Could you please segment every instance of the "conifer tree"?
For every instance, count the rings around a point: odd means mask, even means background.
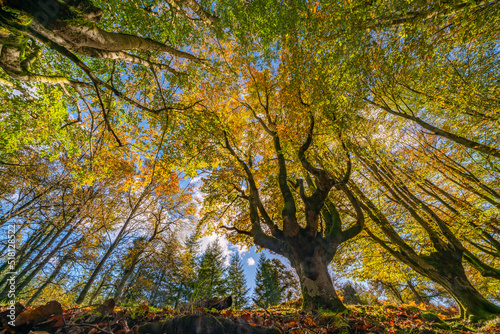
[[[219,297],[225,296],[227,288],[224,280],[226,269],[224,266],[223,250],[217,238],[214,242],[209,244],[204,254],[201,256],[199,269],[197,275],[197,284],[195,294],[196,299]]]
[[[300,290],[298,278],[294,273],[294,272],[289,270],[281,261],[275,258],[276,259],[268,260],[269,261],[273,270],[278,279],[281,296],[280,301],[282,302],[292,300],[297,298],[300,294]]]
[[[233,307],[237,309],[242,309],[247,305],[248,301],[248,294],[249,290],[247,286],[242,262],[237,253],[231,257],[230,265],[227,271],[227,291],[232,297]]]
[[[297,297],[299,293],[299,283],[295,275],[292,274],[282,262],[277,259],[266,259],[264,255],[262,254],[259,259],[257,270],[255,296],[254,300],[257,307],[266,307],[276,305],[281,302],[293,299]]]
[[[186,268],[185,272],[185,276],[183,280],[180,285],[179,289],[180,299],[185,302],[191,301],[193,298],[193,294],[195,290],[197,282],[197,274],[199,270],[200,262],[200,244],[197,238],[198,236],[197,232],[194,232],[186,238],[184,243],[185,249],[183,260],[185,264]]]
[[[270,261],[266,259],[264,254],[260,255],[258,264],[257,268],[256,279],[256,286],[254,294],[254,301],[257,307],[261,307],[266,308],[270,306],[276,305],[280,302],[281,298],[281,292],[279,284],[279,279],[276,271],[274,270]]]

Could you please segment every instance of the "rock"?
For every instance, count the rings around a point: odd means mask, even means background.
[[[267,328],[259,326],[251,326],[245,320],[235,321],[228,319],[205,314],[206,315],[189,315],[170,319],[164,322],[148,323],[139,327],[138,334],[161,334],[165,333],[174,334],[221,334],[225,333],[254,334],[280,334],[279,330],[272,328]]]
[[[9,322],[11,322],[15,320],[15,318],[25,310],[25,307],[20,303],[18,302],[13,305],[11,304],[8,309],[2,312],[0,312],[0,325],[3,326],[8,326]]]
[[[96,310],[98,312],[102,315],[107,315],[113,312],[115,305],[115,300],[112,298],[103,302]]]
[[[63,314],[62,306],[59,302],[55,301],[51,301],[46,304],[37,308],[25,311],[18,315],[15,321],[15,326],[21,326],[25,325],[34,326],[45,321],[54,316],[61,315]]]

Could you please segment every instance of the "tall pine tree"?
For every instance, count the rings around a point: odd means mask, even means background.
[[[195,291],[197,283],[197,275],[199,270],[200,262],[199,264],[200,256],[200,244],[197,238],[199,233],[195,232],[186,238],[184,243],[185,251],[183,255],[183,262],[185,263],[186,269],[184,272],[184,278],[180,284],[179,291],[179,302],[188,302],[192,300],[194,296],[193,295]]]
[[[281,295],[281,302],[292,300],[298,298],[300,295],[300,288],[298,278],[293,271],[289,270],[281,261],[275,258],[271,260],[266,260],[270,263],[278,278]]]
[[[232,297],[233,303],[233,307],[237,309],[242,309],[247,305],[248,301],[248,294],[249,290],[246,284],[246,280],[241,259],[237,253],[231,257],[230,265],[227,271],[227,291]]]
[[[254,301],[256,306],[266,308],[297,297],[299,293],[299,283],[296,277],[278,259],[274,259],[270,260],[265,258],[264,254],[262,254],[259,259],[256,278],[256,285]]]
[[[227,290],[226,284],[224,279],[226,270],[224,263],[223,250],[217,238],[214,242],[209,244],[204,254],[201,256],[199,269],[197,275],[198,278],[194,298],[199,299],[217,297],[225,297]]]
[[[254,301],[257,307],[267,308],[270,306],[276,305],[280,302],[281,298],[281,291],[280,289],[279,278],[276,271],[274,270],[270,261],[266,259],[264,254],[260,255],[258,264],[257,268],[256,279],[256,286],[254,294]]]

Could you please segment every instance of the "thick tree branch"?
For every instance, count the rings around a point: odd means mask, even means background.
[[[12,83],[11,82],[4,79],[0,78],[0,85],[14,89],[20,91],[29,101],[33,101],[35,100],[33,96],[23,87]]]
[[[247,231],[241,230],[235,227],[231,227],[223,225],[224,226],[220,226],[220,228],[230,231],[234,231],[238,233],[239,234],[250,236],[254,236],[252,235],[252,231]]]
[[[352,226],[346,230],[343,230],[341,234],[342,238],[341,237],[342,242],[343,242],[352,238],[361,232],[364,227],[365,219],[363,211],[361,205],[357,199],[347,185],[343,184],[340,187],[340,188],[348,198],[355,211],[356,215],[356,223]]]
[[[483,277],[491,277],[500,280],[500,270],[499,270],[488,265],[483,262],[476,256],[468,250],[464,250],[464,259],[472,266],[477,270],[478,270]]]
[[[226,132],[224,130],[224,146],[229,152],[238,162],[243,168],[247,176],[247,180],[249,184],[250,190],[250,198],[249,202],[253,203],[258,210],[261,214],[264,220],[264,222],[270,230],[272,235],[276,237],[280,236],[282,232],[278,228],[276,224],[272,221],[264,207],[260,198],[258,189],[255,182],[252,172],[248,166],[238,155],[234,150],[230,143]]]
[[[382,105],[365,98],[364,100],[372,105],[382,109],[396,116],[404,118],[412,121],[418,124],[424,128],[440,136],[448,139],[466,147],[495,157],[500,158],[500,150],[465,138],[454,134],[434,126],[413,115],[410,115],[403,112],[396,111],[386,105]]]
[[[303,167],[310,173],[318,180],[317,188],[323,190],[329,190],[333,185],[333,181],[329,175],[326,171],[319,168],[314,167],[306,158],[305,153],[309,148],[312,142],[315,123],[314,117],[311,112],[310,117],[310,125],[308,130],[306,139],[299,149],[298,154],[299,159]]]
[[[276,133],[273,137],[274,146],[277,157],[279,170],[278,181],[280,189],[284,202],[284,206],[282,211],[283,221],[283,231],[287,237],[293,237],[297,235],[300,231],[300,227],[297,221],[295,200],[288,184],[287,179],[287,170],[285,158],[283,152],[281,145],[280,139]]]
[[[342,231],[342,223],[339,212],[331,200],[327,198],[321,213],[325,221],[325,236],[329,238],[334,238],[338,235],[341,235]]]
[[[181,72],[178,71],[166,64],[149,61],[138,56],[134,55],[121,51],[109,51],[85,47],[73,50],[70,48],[68,48],[69,51],[94,58],[101,59],[119,60],[130,63],[135,64],[141,65],[145,67],[152,68],[160,70],[166,70],[176,75],[187,75],[187,73]]]
[[[214,24],[218,19],[217,17],[209,13],[200,6],[196,1],[192,0],[170,0],[173,2],[182,4],[189,8],[204,22],[210,24]]]

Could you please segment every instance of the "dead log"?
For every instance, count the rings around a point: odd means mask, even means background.
[[[207,299],[204,299],[193,302],[180,304],[179,307],[180,310],[189,310],[198,308],[198,307],[210,310],[213,309],[220,311],[224,309],[230,308],[232,304],[232,296],[227,296],[229,297],[219,298],[215,297]]]
[[[207,314],[202,315],[189,315],[170,319],[164,322],[148,323],[139,327],[138,332],[140,334],[162,334],[166,333],[173,334],[230,334],[234,333],[245,334],[280,334],[279,330],[275,328],[269,328],[258,326],[252,326],[242,319],[238,320],[232,320],[227,318],[217,317]]]

